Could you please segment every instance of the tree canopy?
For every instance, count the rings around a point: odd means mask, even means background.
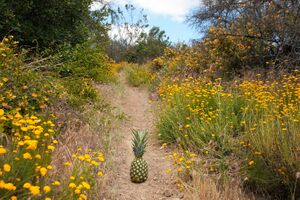
[[[300,43],[300,2],[296,0],[276,1],[278,0],[265,0],[261,1],[253,0],[248,1],[244,0],[203,0],[201,5],[189,19],[189,23],[202,30],[209,27],[208,37],[214,37],[214,39],[226,39],[230,38],[236,41],[237,40],[241,41],[241,47],[250,46],[247,54],[251,62],[241,63],[244,65],[252,65],[250,64],[265,66],[265,63],[274,63],[281,66],[292,66],[299,65]],[[230,58],[232,55],[226,55]],[[214,26],[214,31],[211,30]]]
[[[124,9],[118,8],[113,11],[113,24],[114,34],[107,50],[108,55],[112,58],[117,61],[122,61],[144,63],[153,59],[163,54],[165,48],[171,45],[167,36],[165,32],[158,27],[152,27],[149,31],[149,26],[148,22],[147,17],[143,12],[143,10],[139,10],[132,5],[126,4]]]
[[[0,0],[0,37],[2,38],[7,35],[14,35],[21,45],[25,45],[42,47],[47,47],[67,42],[68,43],[74,44],[82,42],[89,37],[89,29],[101,30],[101,24],[96,22],[95,18],[99,17],[99,13],[92,18],[89,7],[93,0],[16,0],[12,1],[4,0]],[[100,31],[104,38],[106,35],[105,31]]]

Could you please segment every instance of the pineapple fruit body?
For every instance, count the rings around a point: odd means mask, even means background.
[[[146,161],[142,158],[136,158],[132,161],[130,169],[130,173],[131,181],[135,183],[141,183],[146,181],[148,177],[148,165]]]
[[[131,164],[130,171],[130,177],[132,182],[137,183],[141,183],[146,181],[148,177],[148,167],[147,163],[143,158],[144,152],[145,154],[145,149],[147,145],[148,137],[148,132],[144,130],[145,131],[132,130],[132,136],[133,152],[135,157]]]

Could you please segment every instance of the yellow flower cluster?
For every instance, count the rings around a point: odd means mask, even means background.
[[[50,103],[63,93],[60,84],[56,85],[56,82],[46,81],[31,70],[22,70],[18,67],[23,66],[21,61],[14,53],[13,49],[16,43],[14,43],[11,36],[0,41],[0,132],[2,136],[0,139],[0,198],[13,200],[22,199],[31,199],[35,198],[48,200],[55,199],[78,199],[83,200],[87,199],[87,191],[91,189],[92,185],[90,180],[103,175],[100,164],[104,162],[104,156],[100,151],[90,155],[86,154],[77,156],[79,161],[87,165],[73,164],[77,162],[69,162],[65,165],[69,167],[75,180],[66,180],[64,176],[56,177],[57,166],[51,166],[52,156],[59,143],[56,139],[59,125],[56,121],[55,115],[44,112]],[[76,183],[76,190],[71,193],[64,193],[60,192],[69,189],[69,182],[76,180],[81,181]],[[87,177],[85,181],[83,174]]]
[[[187,68],[188,69],[195,70],[200,69],[203,65],[203,61],[201,53],[197,47],[191,48],[185,48],[180,48],[174,49],[170,48],[166,48],[163,55],[153,60],[151,64],[152,66],[155,70],[160,69],[166,66],[169,71],[172,71],[178,69],[183,66]]]
[[[189,151],[184,151],[186,152],[180,153],[182,154],[174,153],[165,157],[167,159],[172,159],[172,161],[174,165],[176,168],[177,173],[181,174],[186,174],[186,175],[190,173],[190,171],[194,165],[195,164],[197,155],[196,154]],[[171,172],[171,169],[167,169],[166,172],[169,173]]]
[[[181,81],[180,83],[176,83],[176,80],[172,81],[175,83],[168,85],[161,85],[158,90],[159,94],[163,101],[163,108],[167,109],[171,106],[172,107],[176,107],[179,103],[184,105],[184,109],[188,112],[182,121],[177,121],[178,130],[181,131],[183,136],[188,137],[189,130],[193,128],[192,124],[194,118],[201,120],[201,123],[206,123],[208,124],[215,120],[219,115],[220,109],[216,103],[214,99],[224,98],[231,98],[231,94],[224,91],[219,81],[215,82],[199,80],[190,77]]]
[[[0,108],[0,124],[9,135],[12,141],[8,147],[0,146],[0,160],[7,161],[0,170],[0,188],[6,189],[0,193],[2,197],[9,197],[8,195],[14,194],[10,191],[15,191],[15,199],[20,190],[22,192],[22,187],[27,189],[27,196],[33,196],[42,195],[41,187],[45,187],[43,182],[40,181],[47,175],[48,171],[52,169],[52,166],[48,164],[51,159],[51,153],[55,148],[57,142],[54,138],[56,133],[54,129],[54,124],[51,120],[44,121],[34,115],[22,115],[16,111],[20,109],[11,110]],[[5,182],[13,179],[16,181],[9,183]],[[50,191],[46,186],[45,194]],[[39,184],[34,186],[32,183]]]
[[[185,149],[195,149],[209,160],[208,171],[217,173],[224,169],[231,170],[231,155],[235,155],[241,159],[243,174],[251,175],[254,180],[258,180],[260,175],[255,173],[259,171],[263,173],[267,170],[269,174],[272,174],[285,183],[294,183],[295,175],[300,166],[299,158],[300,154],[300,82],[300,74],[296,69],[292,74],[283,76],[280,80],[261,81],[258,74],[256,80],[237,81],[227,84],[220,79],[211,81],[204,77],[200,79],[189,78],[168,80],[160,85],[158,92],[162,100],[161,111],[158,122],[159,137],[167,143],[176,142]],[[181,156],[172,156],[177,163],[183,161]],[[267,177],[265,181],[273,180],[273,177]]]

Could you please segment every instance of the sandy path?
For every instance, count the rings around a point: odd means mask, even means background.
[[[115,141],[112,148],[114,156],[112,156],[113,162],[113,168],[111,176],[112,178],[109,188],[111,199],[124,200],[159,200],[168,199],[177,200],[180,195],[176,189],[176,186],[170,175],[165,172],[171,165],[170,161],[164,158],[167,154],[166,149],[161,149],[153,133],[154,127],[154,118],[150,102],[149,104],[148,94],[145,89],[131,87],[127,85],[123,75],[121,77],[119,89],[108,85],[102,92],[107,95],[113,106],[118,108],[125,113],[128,119],[123,122],[119,127],[114,130],[111,134],[116,134]],[[150,133],[150,138],[144,158],[148,162],[149,168],[149,176],[147,182],[140,184],[135,184],[130,181],[129,171],[131,162],[134,158],[131,145],[131,128],[142,129],[147,129]]]

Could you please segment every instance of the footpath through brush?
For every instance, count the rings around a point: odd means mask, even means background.
[[[127,118],[115,129],[112,132],[114,140],[112,143],[112,164],[111,162],[112,169],[107,176],[110,181],[107,187],[108,193],[110,199],[125,200],[161,200],[165,199],[178,200],[183,198],[176,188],[175,179],[172,179],[171,175],[166,173],[166,169],[172,168],[170,160],[164,159],[168,152],[164,149],[162,149],[154,134],[154,117],[151,105],[149,102],[148,93],[146,89],[132,87],[127,84],[125,80],[125,75],[121,74],[119,86],[108,85],[101,88],[102,91],[107,97],[113,105],[126,115]],[[132,149],[132,139],[131,130],[133,129],[145,129],[149,131],[149,140],[144,157],[149,166],[149,176],[147,181],[140,184],[132,183],[130,180],[130,165],[134,157]]]

